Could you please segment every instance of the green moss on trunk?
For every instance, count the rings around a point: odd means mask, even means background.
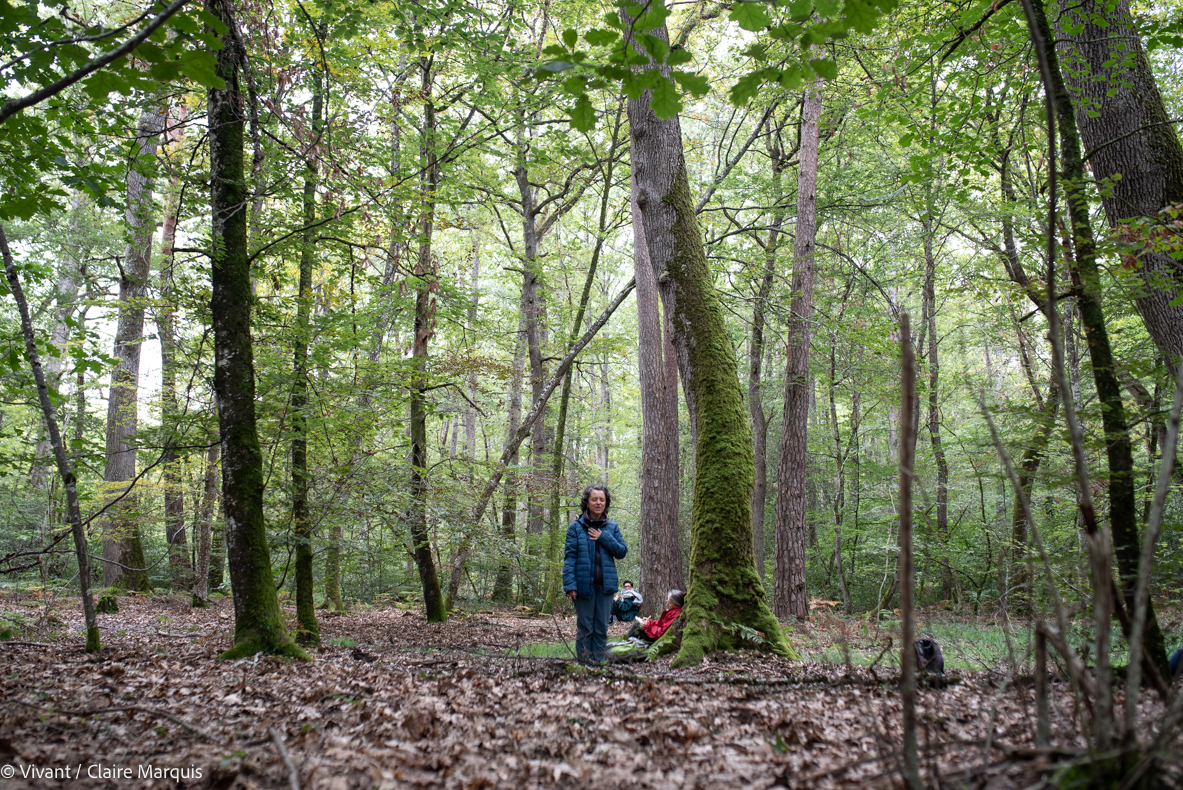
[[[688,356],[688,384],[697,407],[696,473],[692,509],[690,575],[686,600],[678,632],[669,638],[679,640],[674,666],[695,664],[712,651],[754,646],[724,625],[741,624],[763,634],[763,648],[782,656],[797,658],[768,606],[763,585],[755,567],[749,503],[754,479],[751,433],[736,372],[736,358],[705,255],[686,174],[682,168],[664,201],[676,210],[674,253],[665,268],[677,291],[674,325],[684,338]]]

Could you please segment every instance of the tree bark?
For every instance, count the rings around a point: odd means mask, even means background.
[[[1061,70],[1078,110],[1075,114],[1081,139],[1088,152],[1087,161],[1097,182],[1108,182],[1119,174],[1111,189],[1101,189],[1102,202],[1110,227],[1132,218],[1155,218],[1160,209],[1183,202],[1183,150],[1175,124],[1170,119],[1126,0],[1110,3],[1088,0],[1068,8],[1056,20]],[[1183,304],[1176,302],[1183,276],[1179,262],[1162,252],[1145,252],[1138,256],[1144,291],[1135,301],[1148,331],[1167,363],[1173,380],[1183,349]]]
[[[939,338],[936,327],[935,280],[936,261],[933,246],[933,220],[930,212],[923,221],[924,231],[925,278],[923,299],[926,304],[927,336],[927,359],[929,372],[928,407],[928,429],[937,472],[936,513],[936,533],[941,545],[941,597],[948,602],[954,598],[955,588],[950,553],[950,542],[948,512],[949,469],[941,438],[940,421]]]
[[[1052,82],[1049,86],[1057,117],[1061,150],[1060,169],[1072,230],[1073,254],[1072,282],[1090,356],[1097,396],[1100,403],[1109,472],[1108,490],[1112,541],[1126,607],[1132,611],[1141,550],[1137,522],[1137,508],[1133,472],[1132,450],[1119,381],[1115,370],[1103,311],[1100,275],[1087,198],[1084,168],[1075,114],[1054,45],[1045,48]],[[1156,665],[1164,677],[1169,676],[1164,639],[1152,606],[1148,608],[1143,646],[1146,657]],[[1040,28],[1045,42],[1053,41],[1041,0],[1033,0],[1034,24]],[[1094,558],[1094,562],[1108,562],[1107,558]]]
[[[108,494],[112,499],[127,492],[136,475],[136,454],[139,364],[143,337],[144,307],[152,253],[153,221],[152,179],[149,174],[164,125],[164,112],[154,106],[142,112],[139,119],[134,153],[128,163],[125,221],[128,238],[120,279],[118,320],[112,356],[119,361],[112,373],[107,415],[105,480]],[[139,525],[135,515],[134,496],[129,494],[108,511],[111,515],[103,530],[104,587],[141,591],[151,590],[152,585],[148,576]]]
[[[298,644],[314,647],[320,646],[319,627],[315,612],[312,532],[308,498],[310,482],[307,453],[307,438],[308,348],[310,340],[310,320],[312,304],[312,276],[316,253],[316,206],[318,178],[318,164],[323,106],[322,73],[317,69],[313,76],[310,138],[307,143],[303,189],[303,224],[302,239],[293,345],[293,381],[290,399],[292,538],[295,544],[295,571],[296,603],[298,627],[294,635]]]
[[[50,440],[58,470],[66,492],[66,518],[71,528],[78,564],[78,576],[87,636],[85,649],[88,653],[100,651],[100,636],[90,584],[87,542],[82,522],[75,476],[68,459],[59,429],[55,410],[51,402],[48,386],[36,344],[36,338],[28,307],[16,267],[9,248],[4,229],[0,224],[0,250],[9,288],[18,306],[26,354],[36,385],[39,404]]]
[[[222,498],[235,618],[235,646],[222,655],[226,660],[266,652],[308,658],[287,633],[274,586],[263,508],[264,481],[255,410],[255,385],[250,317],[252,300],[246,232],[248,190],[244,176],[244,101],[239,86],[239,43],[232,33],[237,27],[227,0],[207,0],[207,11],[223,23],[222,48],[216,52],[216,73],[225,87],[211,87],[208,92],[212,232],[211,303],[215,356],[215,385],[222,450]]]
[[[217,497],[220,445],[215,440],[207,451],[203,480],[202,496],[198,513],[197,551],[193,600],[193,605],[199,607],[208,605],[211,572],[213,568],[211,561],[214,511]],[[221,582],[221,558],[218,557],[218,586]]]
[[[670,336],[664,329],[657,279],[649,256],[642,213],[637,203],[637,186],[634,178],[632,206],[634,241],[634,266],[637,285],[638,361],[642,414],[641,495],[639,512],[640,554],[640,588],[647,595],[640,611],[650,616],[660,614],[666,593],[672,589],[685,589],[678,519],[679,485],[677,377],[669,375],[667,340]]]
[[[172,178],[170,182],[163,223],[161,249],[161,266],[159,274],[159,305],[156,311],[156,321],[161,350],[161,419],[166,444],[161,461],[166,531],[173,591],[192,588],[194,581],[185,529],[184,502],[181,480],[180,456],[175,449],[180,411],[176,394],[177,350],[175,315],[174,271],[175,262],[173,250],[180,203],[180,178]],[[186,107],[182,102],[169,120],[175,129],[167,135],[170,143],[178,141],[182,135],[179,125],[186,117]]]
[[[513,571],[512,554],[515,547],[518,498],[518,481],[517,470],[519,455],[516,447],[508,460],[503,489],[503,503],[501,517],[501,545],[498,552],[500,557],[492,595],[493,601],[508,602],[513,599]],[[520,319],[513,363],[513,371],[509,386],[507,407],[508,415],[507,440],[518,433],[521,418],[522,382],[524,371],[525,357],[524,328]],[[452,595],[453,583],[458,591],[462,567],[454,563],[448,592]]]
[[[438,185],[438,163],[435,148],[436,115],[432,97],[433,80],[433,58],[421,56],[419,63],[422,79],[421,89],[424,102],[420,156],[422,168],[421,189],[423,203],[419,219],[419,252],[414,271],[416,296],[412,357],[413,377],[410,389],[411,471],[411,503],[410,528],[412,549],[423,590],[425,613],[429,622],[445,622],[447,614],[432,550],[428,526],[427,435],[427,369],[429,340],[434,335],[435,291],[438,287],[435,263],[432,252],[432,237],[434,228],[435,192]]]
[[[668,296],[664,304],[694,426],[696,467],[691,524],[691,563],[688,590],[682,615],[667,633],[665,644],[678,647],[675,666],[697,663],[708,653],[744,643],[741,635],[719,624],[740,624],[764,634],[763,647],[787,656],[793,653],[766,603],[763,586],[754,564],[750,512],[753,466],[751,437],[738,378],[736,358],[707,261],[689,185],[678,116],[659,121],[649,105],[649,92],[628,103],[633,172],[638,206],[650,262],[658,282],[668,281]],[[664,25],[650,33],[669,40]]]
[[[774,608],[780,618],[796,617],[803,619],[808,615],[805,561],[808,530],[805,483],[808,450],[807,431],[809,412],[809,354],[816,229],[816,189],[819,143],[819,124],[822,102],[820,81],[807,91],[802,111],[792,297],[788,327],[786,382],[783,425],[778,469],[775,534]]]

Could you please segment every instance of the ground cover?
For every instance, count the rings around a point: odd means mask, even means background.
[[[713,656],[695,668],[673,670],[668,661],[587,671],[561,655],[574,633],[574,619],[489,611],[466,613],[445,624],[428,624],[418,612],[386,608],[322,614],[323,648],[310,663],[263,657],[223,663],[216,655],[228,646],[233,624],[231,602],[219,599],[209,610],[193,610],[180,598],[122,598],[120,612],[100,616],[105,648],[97,659],[81,651],[81,617],[70,599],[47,600],[29,596],[0,598],[0,614],[25,624],[0,646],[0,774],[5,788],[163,787],[289,788],[293,770],[301,788],[585,788],[864,787],[895,785],[899,700],[888,652],[873,666],[817,661],[794,662],[743,652]],[[919,696],[925,771],[940,773],[942,784],[1026,788],[1038,782],[1053,762],[1081,747],[1067,685],[1054,683],[1052,725],[1058,753],[1033,748],[1034,714],[1030,687],[993,670],[952,670],[948,686],[921,689]],[[844,640],[857,651],[882,650],[891,632],[831,617],[791,629],[791,641],[808,656],[824,655]]]

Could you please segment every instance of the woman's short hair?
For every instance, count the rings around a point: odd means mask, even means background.
[[[685,594],[683,591],[676,589],[671,589],[667,595],[667,599],[671,601],[675,606],[682,607],[684,604]]]
[[[605,496],[605,508],[602,515],[606,516],[610,509],[612,500],[611,494],[606,486],[602,484],[593,484],[584,489],[580,502],[581,512],[587,513],[590,496],[593,491],[602,491]]]

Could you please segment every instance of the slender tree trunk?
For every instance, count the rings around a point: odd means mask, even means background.
[[[316,252],[316,206],[318,178],[318,153],[322,144],[320,139],[323,104],[322,76],[319,70],[313,75],[311,126],[303,185],[303,229],[299,274],[293,352],[293,381],[290,399],[292,536],[295,546],[295,580],[298,629],[295,634],[296,642],[302,645],[316,647],[320,646],[319,627],[315,612],[312,531],[308,498],[310,479],[307,455],[307,436],[308,348],[310,340],[310,319],[312,304],[312,278]]]
[[[842,544],[842,527],[845,505],[845,461],[850,450],[843,451],[837,416],[836,401],[837,357],[836,349],[837,339],[836,332],[832,337],[830,356],[830,373],[828,385],[830,423],[832,427],[832,437],[837,468],[837,490],[833,504],[835,531],[834,552],[837,576],[842,598],[844,612],[850,614],[850,597],[843,565]],[[852,429],[852,443],[855,434]]]
[[[1011,526],[1011,552],[1012,570],[1009,588],[1019,592],[1011,598],[1011,613],[1024,614],[1030,613],[1033,599],[1032,579],[1027,570],[1027,560],[1030,526],[1026,520],[1021,498],[1016,496],[1013,503]],[[1026,497],[1030,500],[1039,466],[1043,458],[1055,424],[1061,395],[1053,377],[1048,386],[1048,391],[1039,421],[1024,450],[1018,476],[1020,487]]]
[[[198,513],[197,553],[193,599],[193,606],[204,607],[208,605],[211,572],[213,569],[211,561],[212,541],[212,526],[217,498],[220,445],[214,441],[207,450],[203,481],[202,495]],[[218,583],[220,586],[221,566],[221,557],[218,561]]]
[[[246,229],[248,193],[243,169],[244,103],[239,87],[239,44],[232,35],[236,25],[226,0],[207,0],[207,11],[225,26],[215,72],[225,85],[208,90],[212,233],[212,315],[215,356],[215,384],[222,449],[222,497],[235,615],[235,646],[222,656],[228,659],[268,652],[307,658],[288,634],[276,595],[263,511],[263,468],[255,416],[255,386],[250,315],[252,300]]]
[[[159,280],[159,305],[156,312],[156,321],[161,350],[161,419],[166,445],[161,462],[166,530],[173,591],[192,588],[194,582],[185,528],[184,503],[181,476],[180,457],[174,448],[178,440],[177,432],[180,411],[176,391],[177,359],[177,342],[175,322],[174,259],[173,250],[180,203],[180,178],[172,178],[170,182],[163,223]],[[180,104],[168,120],[176,128],[167,135],[170,143],[178,142],[182,135],[179,127],[186,115],[186,105]]]
[[[924,786],[919,774],[915,706],[915,684],[914,611],[911,513],[915,447],[917,426],[914,420],[915,412],[910,406],[914,396],[915,366],[908,315],[904,313],[901,323],[901,421],[900,432],[902,441],[899,464],[899,567],[902,638],[900,648],[901,671],[900,690],[902,703],[903,755],[903,772],[905,783],[910,790],[921,790]]]
[[[509,602],[513,597],[513,567],[511,554],[515,546],[518,499],[518,484],[517,467],[519,458],[516,447],[509,460],[503,487],[503,504],[501,516],[501,547],[499,553],[499,563],[492,596],[494,601]],[[524,326],[521,318],[516,341],[512,375],[507,400],[508,420],[507,437],[515,436],[520,427],[522,391],[525,359]],[[448,592],[452,595],[453,583],[458,591],[462,567],[454,563]]]
[[[952,600],[955,594],[953,573],[950,554],[950,541],[948,517],[948,499],[949,469],[941,438],[940,421],[938,339],[935,314],[935,256],[933,248],[933,220],[930,213],[924,220],[924,246],[925,264],[924,299],[927,305],[926,316],[927,320],[929,381],[928,398],[928,429],[937,470],[936,513],[936,527],[937,537],[941,544],[941,596],[943,600]]]
[[[778,474],[778,490],[775,511],[776,546],[774,607],[778,616],[804,618],[808,615],[805,566],[806,540],[808,529],[805,489],[806,463],[808,453],[807,432],[809,405],[809,354],[816,228],[816,188],[819,142],[819,122],[822,104],[821,82],[807,91],[802,113],[793,280],[788,333],[785,402]]]
[[[695,434],[695,479],[691,526],[691,565],[686,604],[681,616],[662,639],[679,650],[675,665],[699,663],[706,653],[737,645],[743,639],[719,623],[739,623],[765,634],[764,647],[784,655],[793,654],[766,602],[763,587],[754,564],[750,512],[753,466],[751,437],[736,371],[736,358],[705,255],[687,175],[678,116],[660,121],[650,108],[648,91],[628,104],[635,193],[652,270],[668,278],[668,297],[664,303]],[[669,40],[663,25],[650,33]]]
[[[129,161],[127,180],[127,205],[125,214],[128,242],[121,271],[118,318],[113,353],[119,363],[113,371],[109,396],[106,438],[106,463],[104,475],[110,497],[125,494],[136,475],[136,455],[139,365],[144,321],[144,306],[151,263],[153,224],[152,179],[149,174],[164,125],[164,112],[156,107],[142,111],[138,124],[135,153]],[[103,530],[104,587],[143,591],[151,589],[133,495],[128,495],[109,511],[112,515]]]
[[[1130,218],[1155,219],[1160,209],[1183,202],[1183,150],[1175,123],[1171,121],[1142,45],[1141,35],[1135,24],[1127,0],[1110,3],[1088,0],[1068,8],[1056,19],[1058,52],[1063,66],[1062,72],[1078,108],[1075,115],[1094,180],[1112,185],[1101,191],[1102,205],[1111,228]],[[1172,378],[1176,375],[1183,348],[1183,304],[1178,299],[1183,278],[1178,263],[1167,253],[1145,251],[1137,256],[1144,287],[1136,303],[1147,329],[1167,363]]]
[[[412,548],[423,589],[425,612],[429,622],[444,622],[447,616],[431,545],[428,526],[427,435],[427,369],[429,340],[434,335],[435,291],[438,286],[431,244],[434,226],[435,192],[438,185],[438,166],[435,149],[436,116],[432,97],[433,79],[433,64],[430,58],[421,56],[422,94],[424,99],[421,156],[423,171],[421,181],[423,202],[418,229],[420,247],[414,273],[417,281],[412,360],[414,375],[410,389],[411,471],[411,508],[410,527]]]
[[[26,354],[36,385],[39,404],[50,440],[58,470],[66,492],[66,519],[70,526],[75,545],[78,567],[78,576],[87,636],[85,649],[88,653],[100,651],[100,637],[94,604],[90,588],[90,576],[86,535],[83,528],[75,477],[66,453],[59,429],[55,410],[51,402],[49,390],[36,343],[36,338],[27,303],[2,225],[0,225],[0,253],[2,257],[9,289],[17,304]]]

